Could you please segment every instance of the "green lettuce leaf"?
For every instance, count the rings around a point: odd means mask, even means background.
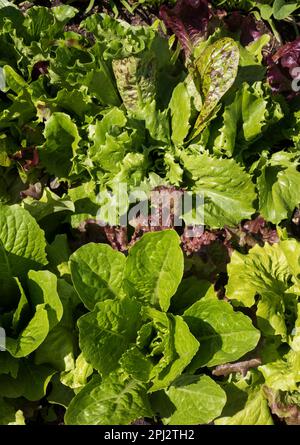
[[[153,339],[151,343],[148,347],[148,356],[154,358],[158,355],[162,354],[162,358],[158,362],[151,371],[150,377],[152,385],[149,391],[152,392],[168,387],[174,379],[178,377],[192,360],[199,348],[199,343],[190,331],[188,326],[181,316],[173,316],[160,313],[153,308],[149,308],[144,312],[146,316],[153,319],[153,325],[158,332],[157,337]],[[161,340],[165,350],[162,350],[159,340]],[[166,322],[164,328],[161,327],[162,322]],[[141,341],[141,331],[139,334],[139,341]]]
[[[41,222],[45,218],[49,217],[55,213],[60,212],[74,212],[75,208],[73,202],[65,197],[60,197],[51,191],[49,188],[44,189],[42,197],[38,200],[28,197],[22,201],[25,209],[35,218],[37,222]]]
[[[226,393],[221,387],[208,376],[204,375],[183,375],[174,381],[170,387],[165,392],[176,409],[174,413],[168,418],[163,419],[164,424],[171,425],[188,425],[207,424],[219,416],[226,402]]]
[[[183,255],[179,245],[180,239],[176,232],[171,230],[166,230],[161,232],[145,234],[140,241],[129,250],[129,254],[126,263],[124,278],[127,292],[138,299],[141,303],[150,304],[156,307],[160,307],[163,311],[167,311],[169,307],[171,298],[174,294],[182,278],[183,270]]]
[[[274,362],[268,363],[259,367],[259,369],[263,375],[265,380],[266,385],[270,388],[275,390],[290,391],[297,390],[300,379],[300,353],[297,351],[291,351],[286,354],[282,360],[278,360]]]
[[[65,417],[66,425],[126,425],[142,417],[150,417],[152,414],[145,387],[142,383],[136,381],[119,375],[115,373],[112,373],[103,380],[98,376],[95,376],[75,397],[71,402],[67,410]]]
[[[213,422],[217,425],[274,425],[273,420],[269,409],[267,400],[262,390],[262,386],[259,386],[250,391],[244,407],[239,411],[235,413],[231,416],[225,417],[221,417]]]
[[[299,196],[297,192],[300,182],[300,174],[296,167],[300,164],[296,161],[291,159],[287,153],[281,152],[277,152],[261,168],[261,172],[257,180],[259,199],[259,206],[260,212],[265,219],[275,224],[279,223],[283,220],[291,216],[295,208],[299,203]]]
[[[70,256],[70,267],[73,284],[80,298],[87,308],[92,310],[97,302],[105,300],[109,298],[118,298],[122,296],[122,280],[125,267],[126,257],[122,254],[114,250],[109,245],[90,243],[83,246]]]
[[[57,292],[57,279],[55,275],[48,271],[30,271],[28,275],[28,281],[29,295],[28,299],[34,307],[34,314],[28,323],[16,338],[7,336],[6,341],[6,346],[11,355],[18,358],[27,356],[32,352],[37,349],[46,338],[50,330],[61,320],[63,312],[63,307]]]
[[[213,366],[222,364],[236,360],[255,348],[260,338],[260,333],[252,324],[251,319],[242,313],[235,312],[229,303],[223,301],[211,299],[213,300],[201,300],[195,303],[188,309],[184,312],[184,318],[194,335],[200,343],[200,348],[190,367],[195,370],[204,366]]]
[[[76,154],[80,138],[76,124],[71,119],[66,113],[55,112],[47,121],[45,125],[44,135],[46,140],[39,153],[41,161],[49,173],[53,174],[61,179],[67,179],[69,174],[71,173],[72,165],[72,159]]]
[[[191,103],[189,94],[188,89],[185,83],[181,82],[174,88],[172,96],[170,102],[169,106],[171,111],[172,121],[171,119],[172,127],[172,132],[171,139],[175,145],[181,145],[186,137],[188,133],[190,126],[189,122],[191,114]]]
[[[8,402],[4,397],[0,397],[0,425],[25,425],[25,422],[23,414],[21,410],[16,410],[13,405]]]
[[[16,399],[20,397],[24,397],[30,401],[37,401],[44,397],[52,377],[56,371],[51,367],[43,365],[39,367],[29,360],[21,360],[17,376],[14,378],[9,375],[0,375],[0,384],[1,394],[5,397],[12,399]]]
[[[74,369],[62,373],[61,380],[62,384],[68,386],[69,388],[76,389],[84,387],[87,383],[88,378],[93,374],[93,367],[85,361],[83,354],[82,353],[77,357]]]
[[[135,340],[141,323],[140,306],[136,301],[125,298],[121,300],[107,300],[99,303],[95,306],[94,311],[81,317],[78,322],[79,330],[79,343],[85,359],[89,363],[104,376],[108,375],[119,367],[119,361],[122,355]]]
[[[204,197],[204,219],[205,223],[213,228],[223,227],[225,225],[233,226],[245,218],[249,218],[254,211],[253,204],[255,197],[254,185],[251,180],[249,175],[232,159],[219,159],[204,153],[197,155],[182,154],[182,160],[186,170],[193,180],[193,190],[200,195]]]
[[[60,279],[57,284],[58,294],[63,307],[63,315],[59,323],[52,329],[50,331],[44,341],[35,352],[34,361],[37,365],[44,364],[51,365],[55,370],[67,372],[73,370],[75,366],[75,360],[74,358],[77,352],[77,336],[75,333],[76,326],[75,313],[77,307],[80,302],[73,287],[65,281]]]
[[[289,264],[290,256],[285,256],[285,251],[288,251],[289,239],[283,243],[284,248],[282,250],[281,243],[270,246],[267,242],[263,247],[256,245],[245,255],[239,253],[235,251],[228,266],[228,270],[229,278],[226,290],[226,294],[228,298],[236,300],[247,306],[252,306],[255,302],[255,296],[259,293],[260,297],[257,304],[258,327],[267,335],[280,334],[285,340],[287,337],[287,326],[289,323],[287,316],[287,311],[292,311],[292,316],[296,319],[296,296],[292,294],[293,289],[290,286],[292,282],[297,283],[296,279],[292,275],[294,264],[291,269]]]
[[[17,205],[11,206],[0,204],[0,243],[4,250],[4,254],[6,258],[8,275],[10,270],[13,275],[23,278],[30,269],[41,268],[47,264],[45,249],[46,243],[44,233],[39,227],[34,218],[28,212]]]

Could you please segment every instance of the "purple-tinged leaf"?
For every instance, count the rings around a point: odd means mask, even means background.
[[[300,36],[297,39],[282,46],[273,55],[268,57],[267,61],[268,65],[268,80],[273,92],[285,94],[289,100],[290,99],[298,95],[300,90],[299,86],[300,80]]]
[[[204,102],[196,122],[192,136],[193,139],[203,130],[213,114],[220,100],[233,84],[237,75],[240,55],[238,45],[233,39],[227,37],[218,40],[207,47],[196,61],[197,70],[199,71],[201,83],[201,91],[204,98]]]
[[[208,0],[179,0],[174,8],[170,9],[164,5],[160,8],[160,16],[167,28],[170,28],[180,42],[187,58],[190,55],[195,45],[201,40],[208,36],[209,22],[212,17],[212,12],[207,1]]]
[[[237,11],[233,11],[230,15],[226,20],[226,24],[231,32],[236,32],[240,31],[240,41],[243,46],[245,46],[261,37],[264,32],[261,29],[262,23],[264,22],[259,22],[255,19],[253,15],[249,15],[245,16],[241,14],[241,13]]]

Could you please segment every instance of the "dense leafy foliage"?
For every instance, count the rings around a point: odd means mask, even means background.
[[[0,424],[23,424],[33,422],[77,424],[130,424],[143,417],[159,424],[247,424],[300,423],[300,210],[300,151],[300,52],[297,2],[271,1],[212,1],[200,0],[103,2],[103,8],[93,2],[83,7],[81,1],[65,2],[46,7],[40,1],[31,6],[17,1],[0,0],[0,326],[7,333],[0,345]],[[202,194],[204,230],[191,226],[192,214],[182,214],[183,227],[175,225],[177,208],[174,202],[168,222],[162,220],[163,210],[155,197],[155,192]],[[122,194],[121,183],[137,198],[154,198],[151,217],[135,216],[126,227],[114,222],[111,211]],[[131,212],[132,202],[125,196],[116,211],[118,217]]]

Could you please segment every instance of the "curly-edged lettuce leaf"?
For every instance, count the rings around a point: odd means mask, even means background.
[[[32,40],[37,41],[45,37],[49,39],[53,38],[56,34],[63,30],[64,26],[68,20],[74,17],[78,11],[78,10],[68,5],[61,5],[53,8],[47,8],[40,6],[34,6],[28,9],[25,17],[24,24],[28,37]]]
[[[300,303],[297,303],[297,317],[295,321],[295,325],[292,331],[290,336],[289,343],[293,351],[300,352]]]
[[[94,376],[92,380],[79,392],[71,402],[67,410],[65,417],[65,421],[67,425],[126,425],[142,417],[151,417],[152,413],[148,399],[145,385],[133,379],[114,373],[101,380],[100,376]]]
[[[144,309],[144,319],[150,321],[143,326],[138,334],[137,345],[144,355],[154,361],[152,367],[148,370],[150,371],[148,380],[150,380],[152,384],[149,391],[153,392],[168,387],[174,379],[178,377],[188,365],[195,355],[199,347],[199,343],[190,331],[188,326],[181,316],[168,315],[151,308]]]
[[[219,159],[204,153],[199,155],[191,154],[182,154],[182,159],[184,167],[191,177],[193,181],[193,190],[204,197],[204,223],[214,228],[222,227],[225,225],[235,225],[245,218],[249,218],[254,213],[253,202],[256,196],[253,184],[250,177],[236,161],[232,159]]]
[[[200,88],[204,98],[201,110],[195,124],[192,136],[194,139],[204,129],[211,115],[224,95],[230,88],[233,84],[237,75],[239,62],[239,47],[233,39],[227,37],[219,40],[208,46],[202,53],[195,63],[200,76]]]
[[[126,257],[121,253],[112,249],[110,246],[103,244],[90,243],[83,246],[71,255],[70,260],[70,268],[73,284],[80,298],[87,308],[92,310],[97,302],[105,300],[109,298],[118,298],[122,295],[122,281],[125,267]]]
[[[17,94],[21,93],[23,89],[27,87],[27,84],[25,80],[9,65],[5,65],[2,69],[2,71],[5,83],[5,89],[2,90],[5,92],[10,90]]]
[[[72,167],[72,159],[75,155],[79,144],[80,138],[76,124],[72,120],[67,114],[59,112],[55,112],[47,121],[45,125],[44,135],[46,140],[43,146],[39,152],[42,164],[48,172],[62,179],[67,179]]]
[[[264,385],[264,391],[268,399],[269,405],[273,413],[282,420],[288,425],[299,425],[299,401],[300,394],[299,390],[293,391],[285,391],[275,390],[268,387]]]
[[[206,375],[183,375],[175,380],[169,388],[165,391],[168,397],[175,408],[174,412],[169,417],[163,419],[163,423],[169,425],[188,425],[207,424],[219,416],[226,402],[226,392],[212,379]]]
[[[118,164],[124,157],[126,150],[126,146],[131,145],[131,139],[129,134],[124,128],[127,121],[125,114],[121,109],[114,107],[107,112],[101,121],[97,121],[91,135],[94,143],[91,146],[89,150],[89,156],[94,165],[99,165],[103,170],[107,171],[118,172]]]
[[[263,137],[265,132],[276,123],[283,118],[284,114],[280,102],[272,97],[269,90],[260,80],[250,85],[244,81],[240,88],[232,95],[227,99],[222,116],[214,121],[209,142],[212,146],[213,151],[217,154],[225,154],[229,157],[243,151],[250,149],[253,143]]]
[[[29,196],[23,200],[23,206],[35,219],[38,222],[42,221],[45,218],[49,217],[55,213],[62,212],[74,212],[75,210],[74,204],[71,200],[66,197],[60,197],[53,192],[49,188],[45,188],[42,197],[38,200],[35,199]]]
[[[129,294],[135,297],[144,304],[150,304],[159,308],[166,312],[169,307],[171,298],[174,294],[182,278],[183,272],[183,255],[180,246],[180,239],[176,232],[172,230],[164,230],[166,231],[145,234],[140,241],[133,246],[130,250],[126,263],[124,278],[126,287]]]
[[[82,23],[83,27],[94,34],[103,49],[103,56],[104,60],[113,59],[121,59],[133,55],[137,55],[145,50],[150,48],[156,35],[155,31],[151,27],[139,26],[131,26],[126,22],[122,20],[117,20],[107,14],[95,14],[85,19]]]
[[[283,220],[291,216],[293,211],[300,201],[298,191],[300,184],[300,173],[298,169],[299,162],[290,158],[288,154],[284,152],[277,152],[261,167],[261,172],[257,180],[259,200],[259,206],[260,212],[265,219],[275,224],[279,223]]]
[[[300,380],[300,352],[296,351],[290,350],[283,358],[274,362],[268,363],[263,365],[258,368],[263,375],[265,380],[266,385],[270,388],[275,390],[290,391],[297,390]]]
[[[255,302],[255,295],[258,294],[262,295],[269,294],[275,297],[281,297],[289,287],[289,282],[291,274],[286,258],[279,244],[270,245],[267,243],[262,247],[257,245],[252,248],[247,255],[234,251],[228,266],[228,270],[229,280],[226,289],[226,294],[228,298],[238,300],[246,306],[252,306]]]
[[[291,248],[293,247],[294,241],[287,240],[282,243],[271,245],[267,243],[262,247],[257,245],[252,248],[249,253],[244,255],[235,251],[228,266],[229,279],[226,290],[226,294],[228,298],[236,300],[247,306],[252,306],[256,302],[257,306],[256,314],[258,318],[258,327],[267,335],[279,334],[286,338],[287,332],[287,328],[296,317],[297,305],[297,297],[293,294],[294,288],[290,286],[297,283],[297,278],[293,276],[294,267],[293,263],[297,261],[293,259],[291,265],[289,263],[291,259],[290,255],[285,255],[285,251],[289,252],[288,244],[292,243]],[[260,297],[257,303],[255,297],[258,293]]]
[[[241,403],[237,404],[235,400],[232,401],[231,416],[221,416],[220,418],[216,419],[214,423],[217,425],[273,425],[273,421],[266,397],[265,396],[261,385],[259,386],[255,386],[253,389],[243,393],[246,397],[246,401],[242,405],[240,410],[235,410]],[[230,390],[229,397],[232,397],[233,391],[231,387]]]
[[[192,333],[200,343],[200,348],[190,367],[195,370],[204,366],[214,366],[237,360],[248,352],[255,348],[260,338],[260,332],[253,326],[250,318],[239,312],[235,312],[230,304],[223,301],[211,299],[212,300],[201,300],[195,303],[188,309],[184,312],[184,319],[188,325]]]
[[[73,228],[76,228],[87,219],[95,219],[99,208],[99,203],[97,206],[96,189],[96,185],[94,181],[90,181],[88,182],[84,182],[80,185],[76,187],[70,188],[68,192],[68,196],[74,204],[75,208],[75,213],[70,215],[70,223]]]
[[[104,376],[108,375],[119,367],[119,361],[123,353],[128,349],[129,345],[135,342],[138,330],[141,324],[140,306],[136,301],[125,298],[121,300],[107,300],[99,303],[95,306],[94,311],[81,317],[78,322],[79,330],[79,343],[85,359]]]
[[[152,52],[147,53],[143,53],[141,57],[131,56],[124,59],[114,60],[112,64],[119,92],[121,96],[128,113],[135,118],[140,120],[144,120],[146,126],[152,138],[162,141],[167,142],[169,138],[169,125],[167,111],[160,111],[157,106],[156,102],[157,96],[156,91],[156,64]]]
[[[95,125],[89,127],[89,134],[91,141],[91,145],[88,152],[88,155],[93,164],[93,166],[102,170],[116,174],[120,172],[120,166],[126,154],[131,151],[134,151],[136,146],[142,143],[143,139],[144,131],[135,121],[129,120],[121,109],[113,107],[105,114],[101,120],[97,120]]]
[[[61,376],[61,380],[62,384],[69,387],[69,388],[76,389],[84,387],[87,383],[88,378],[93,374],[93,367],[88,363],[86,361],[82,353],[77,357],[73,370],[63,372]]]

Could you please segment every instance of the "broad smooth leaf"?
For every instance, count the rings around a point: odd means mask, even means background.
[[[8,375],[0,375],[0,386],[1,394],[5,397],[15,399],[19,397],[24,397],[31,401],[37,401],[44,397],[46,393],[49,382],[56,371],[51,367],[47,365],[38,366],[28,359],[20,361],[19,370],[17,376],[14,378]]]
[[[214,366],[237,360],[248,352],[255,348],[260,338],[260,333],[252,324],[251,319],[245,315],[239,312],[235,312],[229,303],[219,300],[201,300],[185,311],[184,318],[189,326],[191,331],[200,343],[200,348],[195,358],[191,364],[191,368],[195,370],[204,366]]]
[[[49,333],[44,341],[35,352],[34,361],[37,365],[43,364],[47,364],[60,371],[70,371],[75,367],[74,358],[77,352],[77,339],[74,335],[76,327],[76,321],[74,318],[75,311],[80,301],[74,289],[70,284],[63,280],[58,280],[58,294],[63,306],[63,315],[60,321]]]
[[[34,307],[35,311],[33,316],[25,328],[19,334],[17,338],[7,337],[6,342],[7,349],[13,356],[18,358],[27,356],[39,347],[46,338],[50,330],[60,321],[63,312],[63,308],[57,292],[57,279],[55,275],[48,271],[30,271],[28,275],[28,287],[30,291],[30,295],[28,299]]]
[[[0,204],[0,246],[3,246],[6,265],[5,275],[9,273],[14,276],[24,278],[29,270],[41,268],[47,264],[45,249],[46,243],[44,233],[40,228],[33,217],[25,210],[18,205],[8,206]],[[0,276],[2,279],[2,274],[0,271]]]
[[[183,255],[179,245],[180,239],[176,232],[172,230],[167,230],[159,232],[147,233],[130,249],[126,264],[124,279],[128,289],[129,294],[135,297],[142,303],[151,305],[161,309],[166,312],[170,305],[170,301],[176,290],[182,278],[183,272]]]
[[[96,303],[111,298],[119,298],[122,294],[122,280],[125,267],[126,256],[114,250],[109,245],[90,243],[83,246],[74,253],[70,258],[70,267],[73,284],[80,298],[88,309],[93,310]]]
[[[190,126],[189,120],[191,113],[191,101],[190,97],[188,93],[187,87],[183,81],[177,85],[173,91],[172,97],[169,106],[171,111],[172,119],[172,133],[171,138],[174,144],[178,145],[182,144],[188,133]]]

